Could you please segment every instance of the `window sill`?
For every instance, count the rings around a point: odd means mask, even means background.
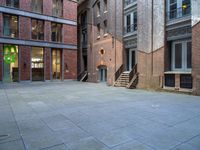
[[[106,32],[103,37],[107,37],[108,35]]]
[[[98,41],[100,38],[100,36],[98,36],[97,39]]]
[[[168,72],[164,72],[164,74],[191,74],[191,71],[166,71]]]
[[[104,14],[108,13],[107,9],[105,12],[104,10]]]

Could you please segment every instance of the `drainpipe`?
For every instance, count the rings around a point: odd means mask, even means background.
[[[116,72],[116,23],[117,25],[116,16],[117,18],[116,12],[117,8],[116,10],[117,6],[116,5],[116,0],[115,1],[115,34],[114,32],[115,38],[115,74]]]
[[[151,38],[151,64],[152,62],[151,67],[151,74],[153,77],[153,42],[154,34],[153,36],[154,26],[153,22],[154,18],[154,15],[153,17],[154,13],[153,14],[154,6],[154,0],[152,0],[152,11],[151,16],[152,14],[152,19],[151,24],[152,22],[151,26],[152,24]]]

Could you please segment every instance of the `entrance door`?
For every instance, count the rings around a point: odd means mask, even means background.
[[[133,68],[136,62],[136,59],[135,50],[131,50],[131,48],[128,52],[128,66],[127,64],[128,68],[127,66],[129,72],[130,71],[133,69]]]
[[[3,72],[3,81],[6,82],[17,82],[18,80],[19,75],[17,74],[19,73],[18,70],[18,46],[14,45],[4,45],[4,58],[3,69],[4,67]]]
[[[55,80],[61,80],[61,71],[62,63],[61,59],[62,61],[61,56],[61,50],[59,49],[53,49],[52,52],[52,79]]]
[[[107,80],[107,68],[103,67],[101,68],[99,68],[99,81],[102,82],[106,82]]]

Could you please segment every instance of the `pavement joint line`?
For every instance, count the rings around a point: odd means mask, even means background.
[[[43,150],[51,148],[62,145],[65,145],[66,147],[65,143],[59,143],[61,144],[56,144],[51,146],[39,149],[39,150]]]
[[[21,139],[13,139],[15,140],[6,141],[1,143],[0,141],[0,146],[2,144],[9,143],[17,141],[21,141]]]
[[[15,117],[13,109],[10,103],[10,102],[6,89],[4,88],[4,84],[3,87],[7,100],[9,104],[10,109],[11,107],[11,112],[13,117],[15,121],[16,126],[18,130],[18,132],[20,136],[21,140],[23,144],[24,150],[26,150],[26,147],[21,133],[17,122]]]

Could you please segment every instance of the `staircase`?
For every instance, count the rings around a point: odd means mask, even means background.
[[[136,88],[138,81],[138,75],[139,73],[137,71],[137,64],[133,67],[132,71],[123,71],[123,67],[120,67],[118,71],[116,73],[116,80],[114,84],[115,87],[125,87],[131,89]],[[121,75],[120,73],[121,71]]]
[[[122,73],[114,84],[115,87],[126,87],[129,83],[129,75],[130,71],[126,71]]]

